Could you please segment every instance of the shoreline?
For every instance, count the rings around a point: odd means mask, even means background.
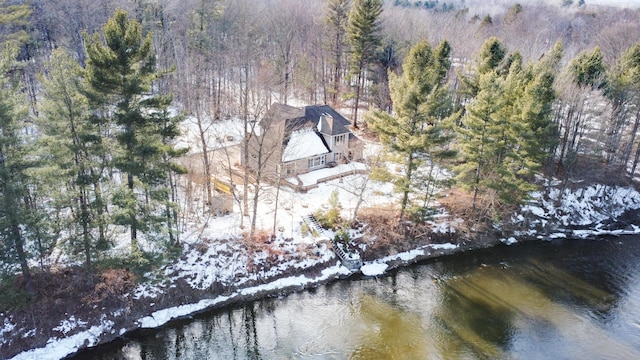
[[[237,289],[229,294],[206,298],[206,291],[201,291],[202,298],[197,302],[175,305],[154,311],[147,305],[147,315],[139,317],[133,322],[134,326],[117,330],[113,321],[100,328],[92,327],[56,341],[50,341],[43,347],[29,349],[14,355],[11,360],[72,358],[76,356],[81,356],[84,351],[89,351],[101,346],[108,346],[116,341],[125,341],[129,338],[134,338],[145,332],[153,332],[176,323],[191,319],[201,314],[227,307],[267,298],[284,296],[297,292],[305,291],[338,281],[349,280],[355,276],[375,277],[364,275],[361,270],[350,270],[341,264],[338,258],[335,254],[331,264],[323,263],[320,270],[320,276],[308,277],[308,268],[301,271],[293,270],[287,275],[262,284]],[[445,244],[444,249],[436,246],[440,244],[427,244],[411,250],[384,257],[376,260],[363,262],[364,264],[387,263],[383,273],[374,276],[381,276],[385,273],[431,259],[449,256],[464,252],[489,248],[502,244],[497,238],[481,245],[468,242],[462,245]],[[64,354],[53,350],[61,348],[68,350]],[[432,252],[426,249],[436,245]]]
[[[250,302],[268,298],[275,298],[289,295],[297,292],[301,292],[340,281],[349,281],[355,277],[373,278],[379,276],[384,276],[390,272],[414,265],[425,261],[449,257],[468,252],[485,250],[500,246],[508,246],[522,244],[526,242],[565,240],[587,240],[605,236],[627,236],[640,235],[640,229],[634,232],[623,230],[604,232],[595,229],[589,237],[564,238],[551,236],[542,238],[528,238],[513,243],[509,243],[496,238],[489,242],[485,242],[480,245],[471,243],[453,248],[441,249],[415,256],[409,255],[418,251],[424,250],[428,245],[393,255],[387,256],[385,262],[388,266],[381,275],[365,275],[359,270],[352,271],[347,269],[337,261],[337,264],[327,267],[322,271],[334,269],[330,277],[322,278],[309,278],[307,284],[278,287],[271,290],[261,290],[251,293],[254,288],[260,288],[261,286],[247,288],[239,290],[240,294],[218,297],[209,305],[189,313],[169,319],[152,327],[142,326],[115,338],[97,345],[96,347],[112,345],[115,341],[126,341],[130,338],[134,338],[155,332],[167,327],[186,321],[190,321],[200,315],[230,306],[236,306]],[[85,351],[91,351],[94,347],[80,349],[69,356],[81,355]],[[365,264],[375,263],[384,259],[380,259],[367,262]],[[270,285],[278,282],[279,279],[264,285]],[[252,294],[241,294],[248,291]],[[159,312],[166,311],[171,309],[164,309]]]
[[[101,317],[98,324],[92,323],[90,328],[61,338],[50,338],[44,347],[33,348],[11,355],[13,360],[34,359],[57,359],[78,356],[97,347],[110,345],[117,341],[125,341],[129,338],[135,338],[146,332],[153,332],[176,323],[189,320],[201,314],[227,307],[271,297],[278,297],[319,287],[336,281],[349,280],[356,276],[372,277],[381,276],[391,271],[428,260],[450,256],[461,253],[492,248],[498,246],[515,244],[534,241],[577,240],[607,236],[640,235],[640,227],[613,221],[607,228],[615,228],[614,224],[624,228],[615,230],[603,230],[598,225],[591,229],[560,229],[542,236],[521,235],[517,241],[512,237],[505,238],[498,235],[498,231],[491,233],[478,233],[470,238],[456,234],[451,240],[458,243],[433,244],[426,243],[410,250],[364,262],[362,269],[350,270],[343,266],[335,254],[327,261],[320,262],[309,268],[290,267],[283,271],[286,276],[276,276],[269,281],[256,285],[241,287],[227,294],[218,294],[214,296],[206,290],[192,289],[198,301],[183,303],[168,291],[161,295],[171,297],[166,307],[153,311],[154,302],[149,304],[132,314],[136,319],[120,317],[116,315],[121,309],[106,309],[105,312],[113,311],[114,319]],[[363,268],[368,265],[373,265],[374,274],[365,274]],[[628,209],[634,214],[638,213],[638,209]],[[129,326],[120,327],[115,323],[120,320],[117,324]],[[428,241],[428,235],[423,241]]]

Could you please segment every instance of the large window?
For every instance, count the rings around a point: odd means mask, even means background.
[[[325,165],[326,158],[325,154],[320,156],[308,159],[308,167],[309,169]]]
[[[334,143],[335,145],[344,144],[346,141],[346,134],[341,134],[343,135],[338,135],[334,137]]]

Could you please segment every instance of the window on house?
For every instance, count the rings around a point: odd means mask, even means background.
[[[341,144],[345,143],[346,139],[346,134],[341,135],[335,136],[334,141],[335,145]]]
[[[325,165],[326,157],[327,156],[323,155],[317,157],[308,159],[308,168],[313,168]]]

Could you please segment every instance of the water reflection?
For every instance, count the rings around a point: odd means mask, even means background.
[[[358,344],[350,355],[350,359],[401,359],[405,358],[420,359],[427,357],[428,349],[434,346],[429,343],[426,331],[420,325],[422,321],[420,313],[413,313],[391,305],[374,296],[364,294],[360,297],[356,312],[361,319],[359,346]]]
[[[528,244],[460,255],[400,270],[382,278],[339,282],[311,291],[220,310],[127,343],[105,347],[78,357],[84,359],[428,359],[513,359],[640,358],[640,243],[630,239],[611,239],[599,241],[574,241]]]

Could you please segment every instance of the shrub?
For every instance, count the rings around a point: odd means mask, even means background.
[[[351,240],[351,238],[348,232],[349,231],[343,230],[345,229],[341,229],[337,231],[334,237],[334,240],[337,242],[345,243],[346,244],[350,242]]]
[[[101,303],[105,304],[111,302],[117,302],[122,295],[129,293],[135,288],[136,282],[136,277],[134,273],[125,269],[109,269],[102,272],[99,276],[99,281],[95,286],[92,292],[84,297],[82,301],[89,304]]]
[[[20,286],[18,276],[14,275],[7,275],[0,278],[0,309],[12,310],[27,306],[30,302],[30,295],[23,289],[24,287]]]
[[[337,190],[333,190],[331,194],[328,201],[329,205],[329,209],[327,211],[319,210],[314,213],[314,216],[321,226],[327,229],[335,229],[342,225],[343,220],[341,219],[340,212],[342,208],[338,198],[339,194]]]
[[[301,225],[300,232],[301,230],[301,235],[304,237],[308,236],[311,230],[306,222],[303,222]]]
[[[437,213],[437,210],[433,208],[427,208],[419,206],[412,206],[407,209],[407,213],[411,221],[418,223],[424,223],[425,221],[432,220],[433,216]]]

